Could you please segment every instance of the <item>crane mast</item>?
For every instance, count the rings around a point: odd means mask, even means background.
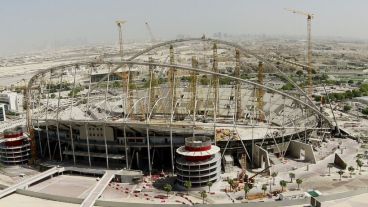
[[[311,97],[313,92],[313,88],[312,73],[312,53],[311,36],[311,26],[312,16],[309,14],[308,13],[307,20],[307,30],[308,38],[307,42],[308,46],[307,50],[307,54],[308,72],[308,96]]]
[[[307,67],[308,79],[307,77],[308,88],[307,93],[310,98],[312,95],[313,90],[312,71],[312,51],[311,32],[311,23],[314,16],[313,14],[307,13],[305,12],[292,9],[286,9],[286,10],[295,14],[297,14],[302,15],[307,17],[307,63],[308,69]]]
[[[156,42],[156,40],[148,23],[149,22],[145,22],[146,27],[149,33],[152,44],[154,42]]]

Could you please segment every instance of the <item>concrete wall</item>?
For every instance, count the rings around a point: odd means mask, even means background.
[[[262,163],[265,162],[265,168],[269,167],[270,165],[270,161],[268,151],[257,145],[254,145],[253,150],[253,155],[254,163],[255,167],[262,167]],[[270,169],[268,169],[267,173],[270,174]]]
[[[95,126],[87,125],[88,127],[89,140],[97,140],[102,141],[104,140],[103,127],[104,126]],[[106,140],[109,141],[114,141],[114,135],[112,127],[108,127],[108,125],[105,130],[106,134]],[[86,126],[84,125],[79,128],[80,132],[80,139],[86,139]]]
[[[287,155],[288,155],[294,158],[300,159],[300,151],[303,150],[305,151],[305,161],[310,162],[314,164],[316,163],[316,158],[313,150],[312,145],[300,142],[301,141],[292,140],[289,145],[287,149]]]
[[[346,169],[347,167],[347,165],[345,161],[336,153],[335,154],[334,161],[334,165],[337,167],[341,169]]]

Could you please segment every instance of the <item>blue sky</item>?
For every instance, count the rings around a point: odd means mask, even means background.
[[[283,8],[292,8],[310,12],[315,14],[312,30],[314,36],[336,36],[368,39],[368,0],[221,0],[130,0],[0,0],[0,55],[13,54],[11,53],[59,46],[66,42],[80,41],[84,40],[90,43],[103,43],[110,44],[116,42],[117,30],[114,21],[119,18],[129,21],[125,26],[124,36],[131,40],[141,40],[150,38],[143,22],[148,21],[155,36],[166,39],[175,38],[177,34],[183,34],[198,36],[204,33],[210,35],[216,32],[224,32],[234,34],[261,34],[304,35],[306,31],[305,17],[286,12]]]

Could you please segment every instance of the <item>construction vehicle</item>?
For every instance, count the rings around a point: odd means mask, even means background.
[[[245,174],[242,181],[251,188],[253,188],[255,181],[255,177],[261,174],[262,174],[270,168],[272,166],[269,166],[267,167],[261,171],[256,173],[252,176],[249,177],[247,174]]]

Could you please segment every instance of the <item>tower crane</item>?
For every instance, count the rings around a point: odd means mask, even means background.
[[[311,97],[313,89],[312,74],[312,57],[311,38],[311,24],[312,20],[314,17],[314,15],[309,13],[292,9],[284,9],[295,14],[297,14],[302,15],[307,17],[307,66],[308,66],[307,70],[308,74],[308,96]]]
[[[146,27],[149,33],[151,40],[151,42],[155,42],[156,40],[148,23],[149,22],[145,22]]]
[[[119,33],[119,52],[121,56],[121,60],[123,60],[123,46],[122,31],[122,25],[126,23],[126,21],[122,20],[117,20],[116,23],[118,27]]]

